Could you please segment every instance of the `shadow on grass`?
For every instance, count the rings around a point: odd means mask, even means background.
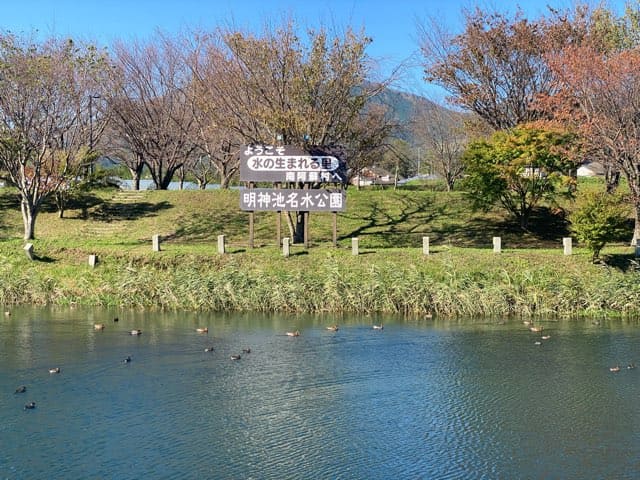
[[[45,255],[46,256],[42,256],[34,254],[34,261],[35,261],[43,263],[54,263],[57,261],[56,260],[52,258]]]
[[[80,218],[85,219],[89,217],[89,210],[98,206],[104,203],[104,199],[90,192],[82,192],[80,193],[76,193],[68,199],[64,207],[66,217],[70,211],[80,211],[81,213],[75,218]],[[42,204],[41,211],[44,213],[54,213],[58,211],[58,207],[52,197],[50,197]]]
[[[90,214],[91,219],[97,221],[109,222],[127,220],[134,220],[145,217],[154,216],[157,212],[173,208],[173,204],[167,201],[162,201],[158,203],[142,202],[129,203],[113,202],[106,202],[99,206],[95,211]]]
[[[8,227],[7,223],[3,219],[3,213],[11,210],[16,211],[20,211],[20,198],[16,191],[12,189],[0,188],[0,231],[7,231]]]
[[[511,248],[529,247],[533,244],[540,247],[553,247],[569,234],[569,224],[562,211],[553,211],[545,207],[536,209],[531,215],[527,229],[523,230],[519,223],[501,214],[472,215],[470,207],[458,206],[458,210],[446,204],[436,204],[429,198],[398,197],[402,209],[391,212],[378,202],[370,203],[368,212],[364,215],[344,215],[348,220],[361,225],[341,235],[338,239],[343,240],[354,237],[364,237],[369,236],[375,239],[376,244],[384,247],[418,247],[421,243],[421,236],[428,236],[433,243],[447,243],[462,247],[485,247],[491,244],[492,237],[498,236],[503,238],[503,242]]]
[[[302,256],[309,255],[309,254],[308,250],[302,250],[300,251],[294,252],[290,252],[290,257],[298,256]]]
[[[183,218],[180,224],[172,234],[167,236],[167,239],[174,240],[178,240],[203,241],[210,242],[211,236],[219,232],[225,232],[226,235],[233,237],[241,236],[245,235],[248,230],[248,218],[235,212],[220,212],[215,215],[207,215],[203,214],[193,215],[187,219]]]
[[[425,231],[429,224],[446,215],[446,205],[434,206],[431,198],[414,198],[406,196],[398,196],[397,199],[401,206],[399,213],[391,213],[379,202],[372,202],[369,206],[369,211],[363,216],[344,214],[343,218],[362,224],[354,229],[339,236],[337,240],[344,240],[350,238],[371,236],[382,237],[384,243],[398,247],[408,246],[413,243],[412,237]]]
[[[609,254],[604,256],[598,261],[596,263],[606,268],[613,268],[624,273],[635,271],[640,273],[640,259],[634,256],[635,254]]]

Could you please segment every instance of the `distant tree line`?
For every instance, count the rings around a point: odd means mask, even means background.
[[[137,190],[143,170],[147,169],[157,189],[166,189],[175,176],[194,178],[202,189],[215,177],[225,189],[239,168],[239,150],[243,144],[339,145],[346,151],[350,169],[355,174],[387,149],[396,124],[385,106],[368,102],[388,85],[386,81],[372,81],[374,64],[365,51],[372,40],[363,33],[348,29],[338,36],[321,26],[301,36],[294,22],[286,21],[276,26],[268,26],[259,34],[227,29],[170,36],[160,33],[145,41],[117,42],[108,50],[62,38],[39,40],[6,32],[0,34],[0,172],[20,191],[25,240],[34,238],[35,220],[44,199],[55,195],[63,204],[65,193],[89,174],[96,159],[103,156],[114,158],[129,169]]]

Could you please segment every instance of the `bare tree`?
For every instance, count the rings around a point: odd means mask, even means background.
[[[534,102],[539,95],[548,95],[554,93],[553,76],[544,56],[572,42],[578,42],[585,36],[589,11],[584,7],[577,7],[572,17],[569,13],[550,10],[550,16],[533,21],[527,20],[520,11],[512,17],[479,9],[464,12],[465,29],[462,33],[455,35],[443,29],[436,18],[420,28],[421,45],[426,79],[439,85],[449,92],[453,103],[475,113],[496,130],[506,129],[541,118],[545,114],[534,107]]]
[[[434,171],[444,178],[448,191],[453,190],[456,181],[462,177],[464,170],[462,155],[469,141],[469,136],[466,126],[466,116],[462,113],[449,110],[434,104],[430,109],[421,109],[413,115],[412,129],[419,148],[428,160]]]
[[[246,112],[246,117],[238,116],[238,109],[243,107],[244,100],[240,92],[244,87],[243,80],[223,50],[218,32],[212,33],[195,33],[190,37],[182,39],[185,64],[191,74],[191,83],[185,91],[194,112],[194,122],[192,130],[193,140],[199,147],[197,153],[193,155],[188,167],[196,178],[201,188],[205,187],[213,168],[219,175],[221,188],[228,188],[231,178],[239,171],[239,150],[241,145],[246,142],[241,133],[245,129],[235,123],[239,120],[256,125],[251,112]]]
[[[25,240],[34,239],[36,218],[44,199],[68,186],[94,157],[91,142],[100,129],[95,127],[91,105],[104,63],[102,53],[90,46],[79,45],[70,40],[49,39],[39,43],[10,34],[1,34],[0,39],[0,169],[6,171],[10,180],[20,191]]]
[[[177,171],[196,147],[193,143],[189,132],[193,123],[193,111],[184,93],[189,78],[176,43],[158,33],[154,38],[144,44],[137,42],[126,44],[121,42],[114,45],[114,64],[107,95],[114,136],[122,137],[121,146],[129,148],[134,174],[141,158],[148,167],[157,189],[166,189]]]

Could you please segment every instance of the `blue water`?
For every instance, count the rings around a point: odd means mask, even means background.
[[[381,319],[297,317],[253,315],[231,316],[118,311],[13,309],[11,316],[0,317],[0,479],[188,478],[259,479],[447,479],[540,479],[637,478],[640,471],[640,369],[626,369],[627,364],[639,360],[640,326],[613,322],[545,322],[548,341],[528,331],[520,322],[406,320],[386,318],[383,332],[370,328]],[[301,337],[287,337],[284,332],[300,329]],[[137,327],[144,332],[139,338],[126,333]],[[329,332],[326,325],[340,323],[339,332]],[[196,327],[208,326],[209,334],[197,334]],[[96,322],[105,322],[105,331],[93,330]],[[13,393],[19,385],[27,385],[27,393]],[[22,408],[29,401],[37,402],[33,411]],[[624,368],[611,374],[609,367],[618,363]],[[49,374],[50,367],[61,367],[61,374]],[[241,360],[230,360],[231,354],[241,354]]]

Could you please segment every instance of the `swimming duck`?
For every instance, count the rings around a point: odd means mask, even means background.
[[[634,363],[629,363],[627,367],[627,369],[632,369],[636,368],[636,364]]]
[[[200,334],[208,333],[208,327],[201,327],[203,328],[198,328],[196,329],[197,333],[202,333]]]
[[[247,354],[250,353],[251,353],[251,349],[248,347],[245,348],[244,349],[243,347],[242,352]]]
[[[25,393],[26,391],[26,386],[23,385],[23,386],[18,387],[15,391],[16,394],[21,393]]]
[[[609,368],[610,372],[614,372],[615,373],[620,372],[621,369],[619,365],[615,365],[617,366],[611,367]]]
[[[204,351],[207,352],[212,352],[214,351],[214,347],[212,346],[208,347],[205,347]]]
[[[530,331],[535,333],[537,332],[541,332],[543,331],[543,327],[541,326],[531,326],[529,329]]]
[[[50,368],[49,371],[50,374],[57,374],[61,373],[61,371],[60,367],[56,367],[54,368]]]
[[[383,324],[379,324],[381,325],[373,325],[373,329],[376,330],[383,330],[384,328]]]
[[[241,356],[236,354],[230,356],[231,360],[240,360],[241,358]]]
[[[134,330],[129,331],[130,335],[140,335],[142,334],[142,330],[138,329],[134,329]]]
[[[26,404],[25,403],[24,409],[26,410],[31,409],[35,409],[36,405],[33,401]]]
[[[293,332],[286,332],[286,334],[287,336],[296,337],[300,336],[300,332],[297,330]]]
[[[6,311],[4,312],[5,316],[11,316],[11,312],[10,311]]]
[[[117,318],[116,316],[113,320],[113,322],[118,322],[119,320],[118,316]]]
[[[128,356],[123,359],[123,363],[130,363],[131,361],[131,356]]]
[[[95,324],[94,325],[94,329],[97,330],[104,330],[105,326],[103,323],[97,323]]]
[[[333,331],[338,331],[339,329],[338,325],[332,325],[325,328],[328,330]]]

